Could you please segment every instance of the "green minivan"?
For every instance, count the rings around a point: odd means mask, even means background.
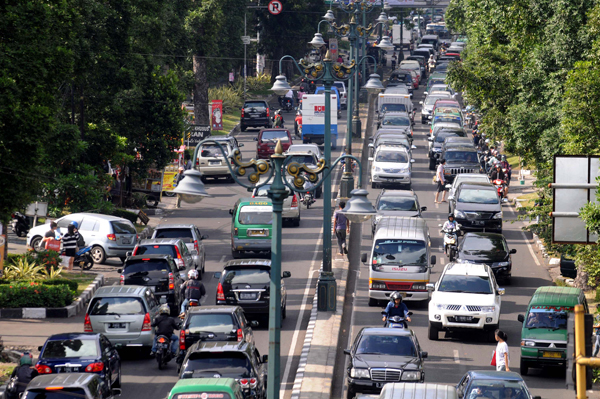
[[[263,252],[270,254],[271,248],[272,231],[273,211],[271,199],[262,198],[240,198],[229,212],[232,216],[231,231],[231,248],[233,258],[239,258],[244,253],[252,251],[256,253]]]
[[[586,314],[589,310],[585,296],[581,289],[570,287],[544,286],[537,289],[530,300],[526,315],[518,314],[518,321],[522,322],[520,371],[522,375],[527,375],[529,367],[539,368],[549,366],[566,367],[567,329],[568,313],[573,312],[575,305],[583,304]]]
[[[191,378],[187,379],[180,379],[171,390],[167,399],[207,399],[211,398],[216,399],[244,399],[239,383],[234,378]]]

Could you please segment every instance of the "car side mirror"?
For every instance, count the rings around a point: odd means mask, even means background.
[[[446,184],[445,187],[447,189],[451,189],[452,187],[452,185],[450,184]]]
[[[501,296],[505,294],[505,289],[503,288],[498,288],[498,295],[502,295]]]
[[[428,352],[424,351],[421,351],[420,354],[422,359],[428,358]]]
[[[427,283],[426,285],[426,289],[429,291],[433,291],[435,289],[435,285],[432,283]]]
[[[263,355],[262,358],[262,363],[267,363],[268,361],[268,355]]]
[[[410,163],[414,163],[415,161],[415,159],[411,159],[410,162]]]
[[[210,237],[207,235],[202,235],[200,239],[203,240],[207,239]]]
[[[423,93],[426,97],[428,94],[428,92],[426,91]]]
[[[430,258],[430,263],[432,266],[436,264],[437,259],[435,255],[432,255]]]
[[[369,148],[373,148],[374,146],[374,144],[373,143],[369,143],[368,146]]]
[[[38,351],[40,351],[41,353],[43,346],[38,346]]]
[[[351,350],[349,349],[344,349],[343,352],[345,355],[351,355]]]
[[[255,320],[251,320],[253,321],[249,321],[251,322],[249,323],[251,327],[257,327],[259,326],[259,322]]]
[[[239,143],[238,146],[238,148],[244,147],[244,143]]]
[[[222,272],[216,272],[213,274],[214,278],[219,279],[221,278],[222,274]]]
[[[123,273],[123,269],[117,269],[118,274],[119,273]]]
[[[121,396],[122,392],[123,391],[119,388],[112,388],[111,391],[112,396]]]
[[[509,252],[509,254],[514,254],[518,251],[515,249],[511,249]]]
[[[368,161],[371,162],[375,159],[372,157],[368,157]]]
[[[417,146],[413,145],[411,145],[411,149],[414,149],[412,150],[417,149]]]
[[[524,315],[523,314],[520,314],[517,316],[517,320],[522,323],[525,321]]]
[[[131,251],[127,251],[129,252],[126,252],[126,256],[128,257],[132,256],[132,252]]]
[[[289,271],[284,271],[282,274],[282,278],[290,278],[291,276],[291,272]]]
[[[258,137],[254,137],[253,139],[254,141],[258,141]]]
[[[233,209],[230,209],[229,212],[230,215],[233,215]]]

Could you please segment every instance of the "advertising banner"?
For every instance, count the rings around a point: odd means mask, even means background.
[[[175,182],[178,171],[167,171],[167,170],[163,173],[162,190],[165,191],[172,191],[175,187]]]
[[[211,122],[211,126],[212,130],[223,130],[223,122],[222,118],[223,112],[223,104],[222,100],[212,100]]]
[[[201,141],[211,136],[211,126],[207,125],[191,125],[191,130],[188,134],[187,141],[189,147],[193,147],[197,145]]]

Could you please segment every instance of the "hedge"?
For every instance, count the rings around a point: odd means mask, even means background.
[[[25,284],[31,284],[32,282],[38,284],[52,286],[66,285],[74,293],[76,293],[78,289],[78,282],[62,278],[56,278],[54,279],[43,280],[25,281],[21,281],[17,282],[9,280],[4,279],[0,279],[0,284],[3,285]]]
[[[130,220],[133,223],[135,223],[138,217],[136,213],[122,209],[115,209],[112,213],[113,216],[119,217]]]
[[[64,307],[70,305],[73,301],[73,293],[67,285],[43,285],[38,283],[30,282],[28,283],[22,283],[4,284],[0,285],[0,308],[46,307]]]

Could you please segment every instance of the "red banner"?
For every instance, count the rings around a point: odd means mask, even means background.
[[[223,130],[223,118],[222,120],[223,112],[223,100],[212,100],[211,121],[211,130]]]

